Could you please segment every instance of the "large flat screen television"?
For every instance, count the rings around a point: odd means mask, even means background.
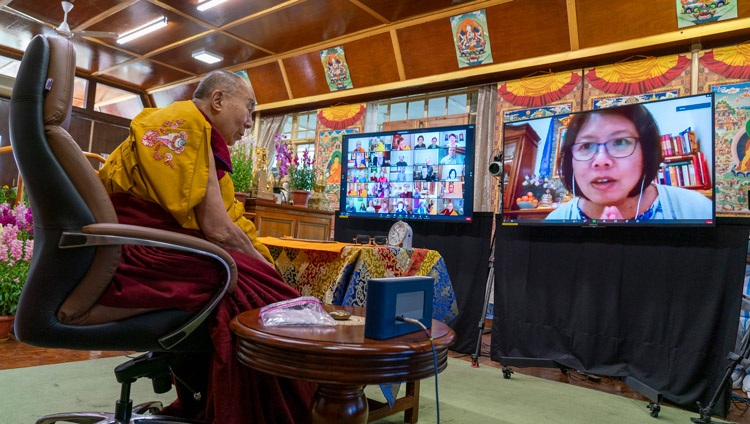
[[[567,114],[542,117],[530,117],[504,123],[503,182],[503,225],[643,226],[654,225],[713,226],[715,221],[714,182],[714,101],[711,93],[633,103]]]
[[[414,129],[395,131],[344,135],[341,143],[346,165],[342,167],[340,202],[340,218],[375,218],[430,221],[471,222],[473,210],[474,163],[474,125]]]

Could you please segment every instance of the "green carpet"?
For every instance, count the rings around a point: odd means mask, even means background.
[[[656,424],[679,423],[688,424],[694,413],[663,405],[658,418],[651,417],[645,402],[592,390],[515,373],[511,379],[504,379],[500,370],[487,366],[473,369],[467,361],[450,358],[448,367],[439,377],[441,424],[474,424],[603,423],[612,424],[651,423]],[[18,424],[31,423],[44,414],[72,411],[112,411],[115,399],[119,396],[119,387],[114,378],[113,369],[128,358],[119,357],[70,363],[0,371],[0,424]],[[434,378],[422,381],[419,420],[420,424],[436,424],[436,415]],[[132,397],[135,404],[156,399],[168,404],[174,397],[174,392],[155,396],[148,380],[140,380],[133,386]],[[381,424],[403,422],[403,412],[375,422]],[[378,386],[371,386],[367,388],[368,396],[379,397]]]

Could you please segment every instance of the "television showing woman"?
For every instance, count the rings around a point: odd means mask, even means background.
[[[558,168],[565,188],[573,194],[573,199],[561,205],[548,215],[545,219],[582,221],[594,219],[613,220],[713,219],[712,202],[699,192],[683,188],[653,183],[663,159],[660,132],[655,120],[643,105],[636,104],[616,108],[599,110],[573,115],[568,127],[561,150]]]

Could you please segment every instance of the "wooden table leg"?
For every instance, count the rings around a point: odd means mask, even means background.
[[[404,422],[410,424],[416,424],[418,420],[419,416],[420,385],[420,381],[418,380],[412,382],[408,382],[406,386],[406,391],[405,395],[411,399],[411,403],[410,408],[406,409],[404,413]]]
[[[364,393],[364,385],[349,385],[319,384],[313,398],[312,413],[313,424],[366,424],[368,417],[368,406],[367,399]]]

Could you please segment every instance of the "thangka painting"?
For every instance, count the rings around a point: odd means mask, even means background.
[[[316,148],[316,156],[325,161],[327,157],[327,162],[323,164],[318,164],[317,169],[325,169],[327,183],[325,193],[331,203],[333,209],[338,210],[340,190],[341,186],[342,160],[342,137],[346,134],[360,133],[358,128],[350,128],[349,129],[320,131],[318,144]]]
[[[324,68],[326,78],[330,91],[335,91],[353,88],[350,72],[346,60],[343,45],[331,48],[320,51],[321,60]]]
[[[483,64],[492,63],[493,61],[489,34],[488,34],[486,14],[484,10],[480,10],[460,15],[450,17],[453,34],[455,48],[458,64],[460,68]]]
[[[750,217],[750,208],[748,208],[748,193],[750,186],[750,82],[737,83],[713,86],[715,110],[715,174],[716,212],[718,216]]]
[[[698,92],[715,92],[714,104],[715,108],[715,155],[715,180],[716,212],[717,216],[750,218],[750,209],[748,205],[748,190],[750,190],[750,157],[748,153],[748,119],[750,107],[750,46],[746,44],[735,45],[703,51],[699,59],[701,70],[698,74]]]
[[[678,27],[682,28],[730,19],[737,18],[737,2],[741,0],[675,0]]]

